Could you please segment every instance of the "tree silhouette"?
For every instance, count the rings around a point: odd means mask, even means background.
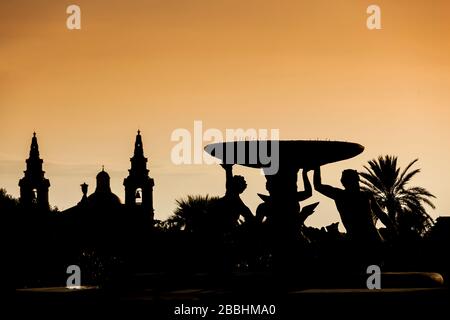
[[[433,224],[433,220],[426,211],[425,205],[436,208],[430,199],[436,197],[423,187],[409,187],[408,185],[412,178],[420,172],[420,169],[412,169],[412,166],[419,160],[416,159],[408,164],[404,170],[398,167],[397,161],[397,157],[393,156],[385,155],[369,161],[367,166],[363,166],[367,172],[361,172],[363,189],[372,193],[381,208],[385,210],[389,216],[396,224],[400,231],[406,230],[422,236]]]
[[[176,200],[177,207],[171,217],[166,220],[166,224],[170,226],[174,229],[183,230],[190,232],[200,232],[205,230],[210,225],[211,213],[211,206],[220,198],[215,197],[196,195],[189,195],[185,198]]]
[[[19,205],[19,200],[15,198],[7,193],[6,189],[0,188],[0,209],[5,211],[6,212],[10,213],[11,211],[16,209]]]

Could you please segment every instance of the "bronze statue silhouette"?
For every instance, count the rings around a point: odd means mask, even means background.
[[[243,217],[245,223],[253,222],[254,217],[251,211],[244,203],[240,197],[247,187],[247,185],[244,177],[239,175],[233,175],[232,168],[233,164],[221,164],[222,168],[224,168],[226,175],[226,191],[224,196],[217,200],[215,211],[217,215],[217,219],[218,227],[224,231],[229,231],[231,230],[240,224],[240,218]]]
[[[233,141],[214,143],[205,146],[205,151],[223,162],[237,164],[252,168],[262,169],[267,181],[266,188],[270,195],[260,195],[264,202],[259,205],[257,211],[257,221],[266,221],[275,239],[285,239],[294,240],[298,239],[299,230],[307,216],[313,212],[316,204],[305,207],[300,211],[299,200],[305,200],[298,196],[297,183],[299,169],[310,168],[351,158],[361,153],[365,149],[360,144],[336,141],[287,140],[253,140],[251,141]]]
[[[334,200],[344,226],[347,232],[349,239],[361,245],[370,244],[376,245],[384,241],[375,225],[374,218],[375,215],[388,229],[395,230],[394,226],[387,214],[382,211],[371,194],[360,189],[359,180],[359,173],[355,170],[347,169],[342,172],[341,182],[344,188],[342,189],[322,184],[320,166],[314,170],[314,188],[322,194]]]
[[[269,192],[270,196],[259,194],[259,196],[264,202],[258,206],[256,214],[256,221],[260,223],[271,223],[273,219],[277,219],[277,209],[279,206],[278,202],[282,202],[285,200],[277,188],[277,176],[272,176],[268,175],[266,178],[266,190]],[[303,225],[304,221],[313,213],[319,202],[304,207],[300,212],[300,207],[299,202],[306,200],[312,196],[312,187],[307,174],[310,169],[303,169],[302,176],[304,187],[304,191],[298,191],[295,196],[297,202],[295,211],[299,213],[295,218],[296,222],[295,225]],[[282,206],[286,204],[281,204]]]

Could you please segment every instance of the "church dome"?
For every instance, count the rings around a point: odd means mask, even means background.
[[[97,183],[100,181],[102,182],[107,181],[111,180],[110,179],[110,177],[108,173],[102,169],[102,171],[98,173],[96,177]]]
[[[109,193],[111,192],[110,185],[110,177],[108,173],[102,167],[102,171],[97,174],[96,179],[96,191],[94,192],[104,192]]]
[[[110,186],[110,177],[108,173],[102,167],[102,171],[98,173],[96,177],[97,183],[95,192],[88,197],[88,202],[91,206],[100,207],[106,207],[117,206],[121,204],[120,199],[116,195],[112,193]]]

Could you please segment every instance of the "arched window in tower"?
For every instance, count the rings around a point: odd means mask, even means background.
[[[138,188],[135,193],[135,204],[137,205],[141,205],[142,203],[142,188]]]
[[[37,203],[38,193],[36,188],[32,189],[32,195],[31,193],[32,198],[32,202],[35,203]]]

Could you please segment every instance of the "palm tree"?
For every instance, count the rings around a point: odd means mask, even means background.
[[[204,231],[208,226],[210,219],[211,206],[217,201],[218,197],[211,197],[208,195],[204,196],[198,195],[196,196],[188,195],[187,198],[176,200],[177,206],[172,216],[168,218],[166,222],[174,229],[183,230],[190,232],[195,232]]]
[[[364,190],[372,193],[379,206],[386,211],[388,215],[401,231],[403,230],[412,231],[422,236],[433,224],[433,220],[428,214],[425,209],[425,205],[436,208],[430,199],[436,197],[423,187],[409,187],[408,184],[421,170],[411,168],[419,160],[416,159],[407,165],[405,169],[401,171],[397,164],[397,157],[387,155],[381,156],[368,162],[368,166],[364,166],[365,172],[360,173]]]

